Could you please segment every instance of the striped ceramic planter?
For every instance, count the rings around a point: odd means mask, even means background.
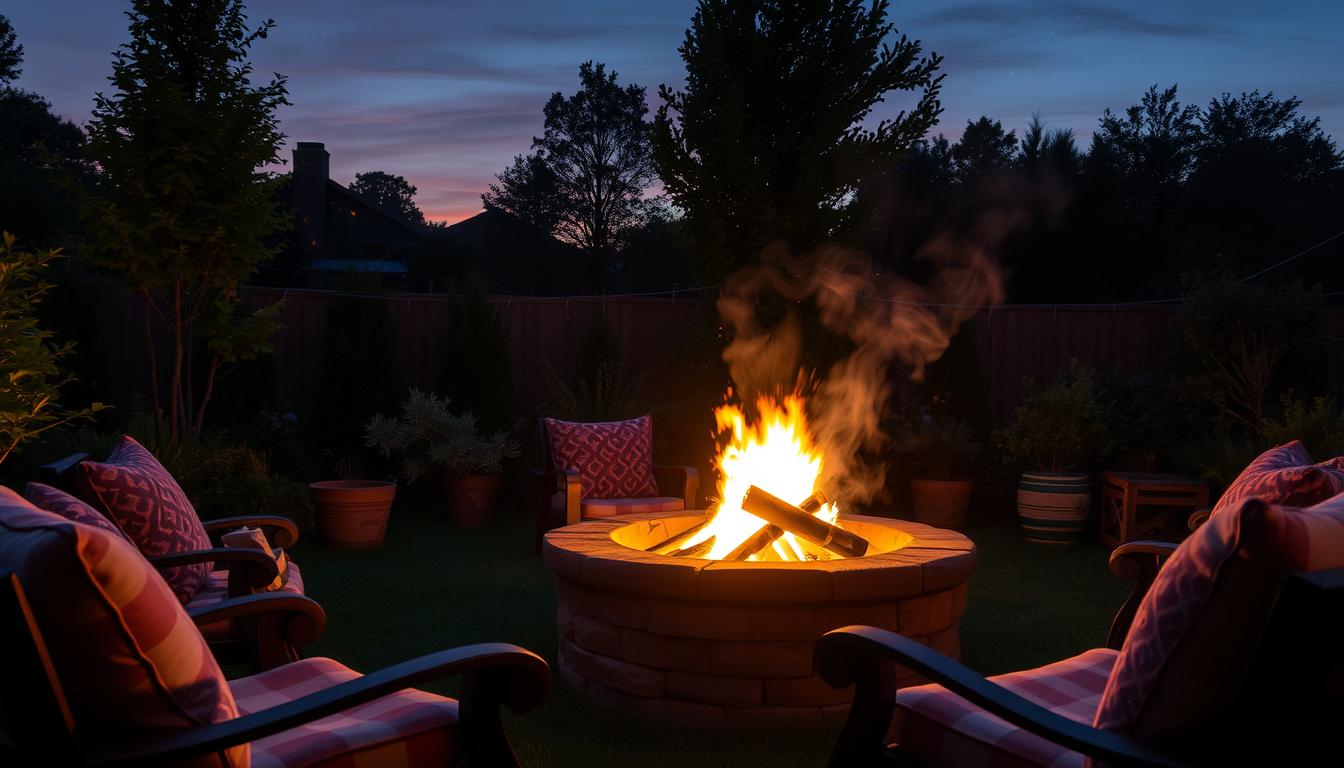
[[[1019,519],[1028,541],[1045,544],[1072,544],[1078,540],[1089,517],[1091,504],[1091,478],[1085,474],[1038,472],[1025,472],[1020,479],[1017,496]]]

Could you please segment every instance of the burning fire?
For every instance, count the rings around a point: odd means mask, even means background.
[[[818,489],[817,482],[822,472],[824,457],[811,443],[802,397],[794,393],[781,401],[763,397],[757,401],[758,420],[751,424],[740,407],[728,403],[715,410],[717,433],[729,433],[730,439],[717,458],[716,465],[719,471],[718,500],[709,523],[679,546],[687,550],[714,537],[710,548],[698,556],[708,559],[723,559],[765,526],[765,521],[741,508],[741,502],[752,485],[796,506],[804,504]],[[769,560],[797,561],[835,558],[833,554],[785,531],[767,547],[745,559],[750,561]],[[838,510],[834,503],[827,503],[813,513],[815,517],[836,525]]]

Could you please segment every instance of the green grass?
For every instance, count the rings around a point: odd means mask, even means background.
[[[385,546],[369,553],[324,550],[313,533],[294,550],[309,594],[323,604],[330,618],[326,634],[307,653],[333,657],[358,670],[367,671],[447,647],[483,641],[508,641],[555,660],[554,598],[550,575],[532,549],[532,519],[518,513],[502,516],[486,529],[455,529],[439,516],[397,508],[393,514]],[[1105,550],[1091,542],[1070,548],[1043,548],[1025,543],[1015,526],[979,524],[966,531],[980,550],[960,631],[965,663],[988,675],[1046,663],[1101,644],[1111,618],[1126,589],[1107,572]],[[510,737],[525,766],[799,766],[824,764],[833,733],[800,731],[748,732],[691,730],[643,721],[590,704],[557,680],[551,698],[536,712],[507,720]],[[451,695],[452,683],[428,687]]]

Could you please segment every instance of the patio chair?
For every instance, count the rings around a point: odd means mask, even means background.
[[[445,650],[363,676],[331,659],[312,658],[227,682],[204,640],[165,581],[130,544],[110,532],[39,510],[8,489],[0,489],[0,650],[7,662],[5,684],[0,687],[0,764],[108,766],[175,765],[244,767],[362,765],[396,766],[517,765],[501,723],[501,706],[520,713],[536,708],[549,692],[550,673],[543,659],[515,645],[489,643]],[[448,676],[462,677],[460,701],[416,690],[410,686]]]
[[[1256,497],[1268,503],[1298,506],[1308,506],[1322,501],[1344,491],[1344,457],[1337,457],[1314,463],[1302,442],[1295,440],[1266,450],[1237,475],[1213,505],[1193,512],[1187,520],[1188,530],[1194,531],[1207,522],[1209,518],[1249,497]]]
[[[652,462],[652,418],[646,415],[635,419],[611,422],[571,422],[545,418],[537,420],[542,467],[531,472],[538,481],[538,515],[534,548],[539,552],[543,535],[553,528],[590,519],[602,519],[633,514],[695,510],[699,481],[698,470],[688,466],[658,466]]]
[[[909,638],[873,627],[848,626],[826,634],[816,643],[815,658],[819,673],[834,687],[856,686],[853,707],[831,755],[831,766],[910,765],[1083,766],[1089,760],[1104,765],[1304,765],[1338,761],[1332,741],[1344,706],[1344,495],[1310,509],[1283,512],[1251,498],[1179,544],[1139,541],[1119,546],[1110,557],[1113,572],[1136,581],[1136,589],[1116,616],[1106,646],[1036,669],[987,678]],[[902,665],[934,683],[892,691],[893,665]]]
[[[149,452],[127,436],[108,457],[108,464],[96,462],[89,453],[74,454],[39,468],[40,484],[30,484],[28,495],[40,507],[83,522],[81,507],[93,511],[105,522],[128,538],[170,580],[190,569],[198,569],[199,584],[189,591],[174,589],[192,617],[201,616],[200,628],[224,663],[246,663],[256,671],[296,658],[303,641],[314,640],[326,623],[320,607],[310,599],[282,600],[278,594],[264,601],[271,606],[282,606],[307,618],[295,624],[295,632],[280,632],[284,643],[255,645],[260,630],[241,614],[220,605],[223,601],[267,592],[281,576],[278,560],[258,549],[220,546],[220,536],[242,527],[261,528],[273,550],[288,549],[299,540],[298,526],[290,519],[273,515],[253,515],[201,520],[174,480]],[[124,526],[117,505],[132,502],[138,512],[155,505],[174,517],[174,525],[198,532],[194,539],[180,536],[148,541],[143,532],[157,533],[166,525]],[[129,459],[154,477],[154,482],[135,483],[134,496],[120,489],[90,488],[90,469]],[[278,592],[297,598],[305,598],[305,587],[298,563],[286,557],[284,580]]]

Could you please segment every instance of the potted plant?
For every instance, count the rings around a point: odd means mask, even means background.
[[[1100,399],[1093,370],[1073,362],[1046,389],[1037,390],[1029,380],[1022,402],[1016,409],[1012,423],[998,433],[998,442],[1006,460],[1031,468],[1021,475],[1017,495],[1019,519],[1029,541],[1046,544],[1070,544],[1077,541],[1090,516],[1091,504],[1091,479],[1088,473],[1080,470],[1088,461],[1110,454],[1112,446],[1107,424],[1109,407]]]
[[[386,456],[401,455],[403,476],[411,482],[433,467],[439,468],[450,517],[457,523],[466,526],[478,526],[487,523],[497,502],[504,458],[520,455],[520,444],[516,437],[506,430],[484,435],[478,430],[476,417],[470,412],[455,414],[449,410],[449,401],[412,388],[405,400],[400,417],[375,416],[366,427],[367,445],[382,450]]]
[[[347,454],[344,459],[334,460],[333,464],[340,479],[315,482],[309,485],[320,530],[329,547],[340,549],[373,549],[383,544],[390,510],[396,493],[396,482],[359,479],[358,458],[355,454]]]
[[[964,525],[974,483],[970,478],[956,473],[982,450],[969,426],[962,421],[924,416],[916,426],[901,437],[898,445],[900,452],[910,457],[915,474],[910,480],[912,500],[916,521],[938,527],[959,528]]]

